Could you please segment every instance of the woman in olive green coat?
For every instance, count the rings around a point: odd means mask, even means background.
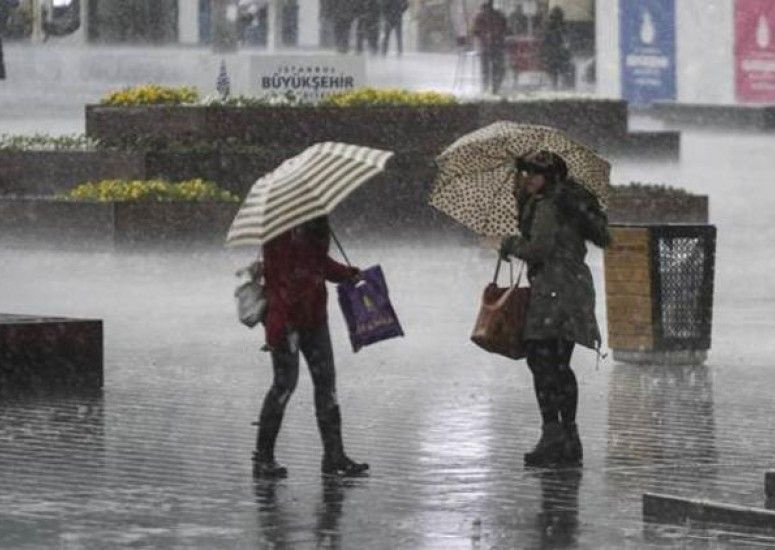
[[[531,289],[524,335],[528,352],[527,360],[534,377],[535,390],[543,422],[542,437],[533,451],[525,454],[525,464],[529,466],[548,466],[560,464],[580,464],[584,455],[575,420],[578,397],[577,381],[569,363],[576,343],[598,351],[600,346],[600,332],[595,316],[595,292],[591,272],[585,262],[588,240],[604,248],[610,241],[606,218],[594,197],[577,184],[567,179],[567,167],[560,157],[548,152],[539,152],[519,161],[522,185],[514,185],[520,214],[520,235],[504,238],[501,247],[501,257],[514,256],[526,262]]]

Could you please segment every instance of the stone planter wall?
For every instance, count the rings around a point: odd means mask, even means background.
[[[407,151],[435,156],[460,136],[498,120],[548,125],[565,130],[572,136],[588,143],[602,152],[638,156],[659,155],[677,159],[679,144],[676,132],[628,133],[628,115],[626,102],[615,100],[554,100],[550,101],[496,102],[428,107],[373,107],[327,108],[261,107],[250,108],[174,106],[116,107],[93,105],[86,106],[86,131],[89,136],[108,142],[131,142],[142,136],[159,140],[203,142],[230,140],[256,146],[301,148],[322,141],[341,141],[394,150],[400,154]]]
[[[608,211],[609,221],[615,224],[669,224],[673,223],[690,224],[701,224],[708,223],[709,217],[709,200],[707,196],[699,195],[679,195],[647,196],[638,191],[621,191],[614,194],[610,202]]]
[[[228,228],[239,206],[233,203],[203,202],[167,202],[109,203],[68,201],[42,197],[21,198],[0,198],[0,243],[7,245],[24,245],[32,243],[47,247],[119,248],[170,244],[223,245]]]
[[[60,193],[80,183],[112,178],[120,176],[129,179],[144,179],[146,175],[145,156],[141,153],[109,151],[0,151],[0,194],[46,195]]]
[[[764,105],[734,105],[692,104],[665,102],[654,104],[645,108],[639,108],[635,112],[639,114],[658,119],[671,128],[708,128],[731,129],[751,129],[765,131],[771,131],[775,129],[775,107]]]

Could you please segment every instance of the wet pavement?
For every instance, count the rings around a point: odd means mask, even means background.
[[[348,482],[323,483],[319,474],[320,443],[315,428],[310,379],[305,373],[290,404],[277,452],[292,474],[278,483],[254,483],[249,468],[257,411],[271,373],[259,336],[236,323],[233,308],[234,270],[250,259],[247,253],[175,253],[121,254],[0,250],[0,312],[101,318],[105,320],[106,388],[100,396],[6,400],[0,404],[0,548],[619,548],[674,547],[685,548],[774,547],[775,538],[732,530],[644,525],[641,518],[641,494],[648,490],[757,506],[764,504],[763,471],[773,469],[772,395],[775,315],[775,260],[768,254],[775,235],[771,224],[775,195],[769,185],[775,138],[756,134],[690,133],[684,136],[681,164],[616,163],[614,179],[664,182],[711,194],[711,219],[719,228],[713,351],[705,368],[636,367],[606,362],[596,370],[594,353],[580,350],[573,359],[581,385],[580,422],[586,458],[582,471],[527,471],[520,458],[538,437],[539,420],[526,366],[483,354],[467,341],[482,288],[492,274],[493,253],[462,245],[388,242],[378,248],[349,243],[350,255],[360,265],[383,264],[407,337],[352,354],[336,304],[330,305],[338,368],[338,383],[349,453],[372,464],[372,477]],[[592,253],[590,260],[602,295],[601,254]]]
[[[492,252],[451,245],[424,246],[394,243],[379,250],[351,247],[351,255],[364,265],[380,260],[385,269],[408,336],[353,354],[347,347],[343,324],[333,302],[331,319],[338,362],[338,382],[349,452],[373,464],[371,478],[325,484],[319,476],[320,443],[315,428],[310,379],[304,375],[291,402],[277,451],[292,473],[287,481],[254,483],[250,470],[255,415],[270,380],[268,357],[259,351],[259,337],[235,323],[232,299],[233,271],[245,258],[238,254],[103,254],[0,251],[3,280],[0,302],[6,310],[106,318],[106,388],[102,396],[10,400],[0,406],[0,547],[17,548],[638,548],[650,546],[701,548],[775,543],[775,539],[688,528],[643,526],[640,497],[647,490],[753,505],[763,505],[763,472],[773,467],[771,368],[737,344],[750,335],[723,304],[736,289],[722,287],[716,345],[706,368],[636,367],[606,362],[597,371],[593,352],[579,351],[574,358],[581,385],[580,423],[587,454],[583,470],[525,471],[520,456],[537,439],[539,422],[526,366],[484,354],[467,342],[479,291],[491,272]],[[750,321],[766,314],[759,337],[772,328],[771,303],[748,309]],[[592,254],[596,277],[600,280],[600,255]]]

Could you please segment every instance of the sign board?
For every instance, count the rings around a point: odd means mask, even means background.
[[[775,3],[771,0],[735,0],[735,39],[736,91],[738,100],[750,102],[775,102]]]
[[[676,58],[675,37],[676,33],[674,0],[620,0],[620,45],[622,97],[633,104],[640,105],[648,104],[658,101],[676,100]]]
[[[311,102],[315,102],[332,93],[347,91],[366,86],[366,74],[365,61],[362,56],[312,55],[258,55],[252,57],[250,68],[250,82],[251,94],[260,96],[285,94],[289,92],[297,97]]]

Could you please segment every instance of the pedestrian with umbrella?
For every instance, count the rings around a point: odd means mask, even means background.
[[[321,470],[324,475],[354,476],[364,474],[370,466],[352,460],[345,454],[342,437],[341,414],[336,395],[334,359],[327,318],[327,300],[326,281],[341,282],[358,278],[361,270],[341,264],[329,257],[329,247],[332,236],[327,217],[341,201],[364,182],[383,171],[386,162],[392,156],[390,152],[338,143],[323,143],[311,147],[256,182],[234,220],[227,238],[228,245],[258,245],[262,247],[266,298],[268,306],[265,318],[266,347],[271,353],[274,376],[273,384],[266,395],[260,415],[256,449],[254,453],[254,474],[260,477],[286,477],[287,469],[275,462],[274,449],[286,406],[298,382],[300,352],[307,361],[314,387],[316,416],[323,447]]]
[[[591,272],[585,261],[588,241],[603,248],[611,242],[604,208],[608,192],[610,165],[593,151],[553,128],[500,122],[459,139],[437,159],[440,173],[430,203],[484,236],[502,238],[499,255],[503,259],[515,257],[527,264],[530,292],[520,337],[533,378],[536,396],[543,424],[541,438],[533,450],[524,455],[525,466],[580,465],[584,457],[576,421],[578,387],[570,362],[576,343],[600,352],[601,337],[595,315],[595,292]]]

